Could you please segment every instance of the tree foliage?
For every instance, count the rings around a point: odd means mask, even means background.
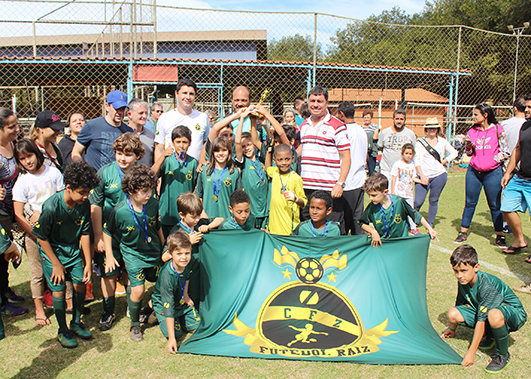
[[[291,36],[283,37],[278,41],[274,39],[268,45],[268,60],[289,61],[294,61],[309,62],[313,61],[314,53],[314,42],[312,37],[308,35],[304,36],[298,34]],[[323,56],[320,42],[317,45],[317,60],[322,60]]]

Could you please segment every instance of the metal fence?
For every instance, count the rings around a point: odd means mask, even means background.
[[[361,109],[372,108],[378,121],[385,126],[390,124],[390,116],[396,107],[403,106],[408,110],[408,124],[422,134],[421,126],[427,117],[438,116],[448,125],[451,134],[462,131],[470,123],[471,106],[487,101],[494,106],[500,119],[510,118],[513,99],[531,92],[531,36],[494,33],[461,26],[411,26],[384,24],[313,13],[270,13],[188,9],[156,5],[156,0],[60,1],[15,0],[2,2],[3,14],[0,19],[0,106],[14,107],[21,118],[29,121],[44,108],[55,109],[63,118],[74,109],[83,111],[88,118],[101,116],[103,100],[109,91],[118,89],[151,102],[156,98],[169,108],[174,106],[172,85],[180,78],[192,78],[200,87],[195,105],[201,110],[211,109],[222,115],[229,111],[232,88],[245,84],[251,89],[253,101],[257,101],[266,88],[271,95],[264,101],[278,117],[296,96],[305,97],[308,90],[316,84],[329,89],[332,110],[341,101],[349,99]],[[361,121],[361,111],[356,115]]]

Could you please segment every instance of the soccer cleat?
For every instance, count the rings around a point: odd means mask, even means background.
[[[486,335],[484,339],[483,338],[479,345],[479,349],[486,350],[492,349],[495,345],[495,341],[492,336],[488,335]]]
[[[44,291],[43,300],[43,304],[45,308],[53,308],[53,300],[51,291],[48,289]]]
[[[113,322],[115,319],[115,314],[104,311],[102,314],[100,321],[98,326],[101,331],[104,331],[109,330],[112,326]]]
[[[69,330],[62,332],[58,332],[58,334],[57,338],[61,345],[66,348],[74,348],[78,346],[78,344],[74,337],[73,333]]]
[[[28,309],[26,308],[17,306],[12,304],[8,302],[6,302],[6,303],[1,309],[1,311],[2,315],[11,316],[15,317],[24,315],[28,313]]]
[[[124,286],[118,281],[117,280],[116,285],[115,294],[118,295],[122,295],[126,293],[126,290]]]
[[[508,352],[508,355],[504,356],[506,355],[497,354],[493,357],[492,361],[488,364],[485,370],[490,373],[498,373],[505,369],[509,364],[510,360],[510,355]]]
[[[454,241],[454,242],[459,244],[464,242],[467,241],[467,233],[465,232],[459,232],[459,233],[457,237]]]
[[[506,239],[507,238],[503,235],[496,235],[496,240],[495,242],[498,247],[503,249],[507,248]]]
[[[140,326],[138,325],[133,325],[130,329],[130,336],[133,341],[137,342],[141,342],[143,339],[143,334]]]
[[[78,336],[82,339],[87,340],[92,338],[92,334],[86,329],[85,325],[81,322],[76,323],[71,321],[70,326],[70,331],[77,335]]]
[[[20,303],[20,302],[24,301],[24,297],[17,295],[14,292],[11,288],[7,288],[5,295],[7,299],[8,302],[12,304]]]
[[[93,283],[87,283],[86,285],[86,289],[85,300],[86,302],[94,300],[93,289]]]

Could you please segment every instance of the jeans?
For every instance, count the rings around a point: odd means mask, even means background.
[[[429,197],[428,223],[433,227],[433,225],[438,209],[438,202],[441,194],[446,184],[447,180],[447,173],[445,172],[438,176],[429,179],[428,185],[425,185],[418,183],[415,184],[415,199],[414,206],[415,210],[419,211],[424,203],[426,197],[429,191],[430,192]]]
[[[482,188],[483,186],[490,210],[493,224],[496,232],[503,232],[503,215],[501,211],[501,192],[502,194],[501,180],[503,175],[501,166],[492,170],[484,172],[480,172],[469,166],[466,175],[466,202],[462,217],[461,226],[469,229]]]
[[[372,175],[372,174],[377,171],[375,170],[378,162],[377,163],[376,157],[369,156],[367,160],[368,176]]]

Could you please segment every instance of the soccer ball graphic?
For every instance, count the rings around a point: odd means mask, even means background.
[[[298,277],[301,281],[307,284],[313,284],[318,282],[322,278],[324,270],[320,262],[313,258],[305,257],[300,260],[297,264],[295,270]]]

